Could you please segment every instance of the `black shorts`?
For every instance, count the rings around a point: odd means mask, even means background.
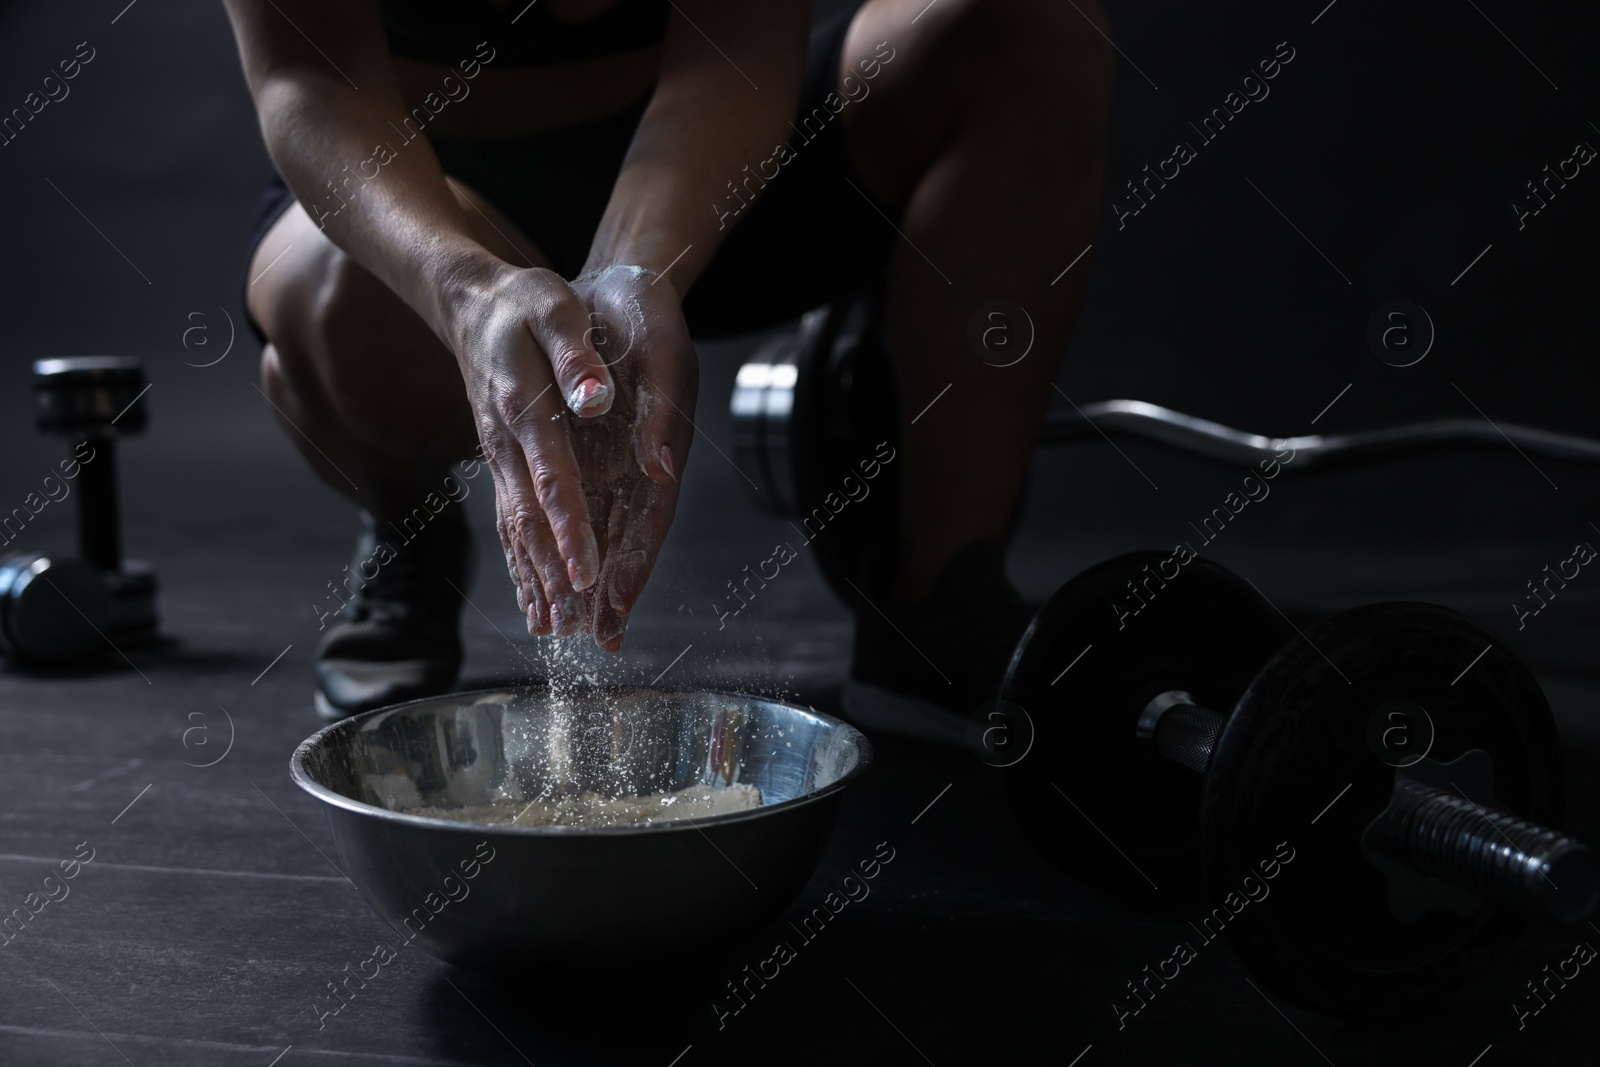
[[[745,333],[783,323],[812,308],[854,293],[881,274],[896,236],[895,210],[870,198],[848,158],[836,111],[823,102],[837,90],[842,49],[853,12],[844,12],[813,29],[797,122],[785,156],[775,155],[727,177],[739,190],[760,188],[758,174],[771,177],[758,199],[745,210],[731,192],[718,205],[705,204],[707,214],[723,218],[732,229],[685,299],[684,312],[692,335],[705,338]],[[581,270],[635,130],[648,102],[648,95],[624,113],[585,124],[504,140],[429,138],[446,173],[487,197],[528,235],[563,277],[574,278]],[[245,268],[267,232],[296,199],[275,169],[260,201]],[[246,311],[250,328],[264,344],[265,337]],[[834,94],[839,111],[850,105]]]

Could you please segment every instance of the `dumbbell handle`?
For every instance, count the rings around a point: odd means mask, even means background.
[[[1399,776],[1396,799],[1379,818],[1371,840],[1381,851],[1415,870],[1517,910],[1569,922],[1584,919],[1600,901],[1600,857],[1582,843],[1556,831]],[[1152,700],[1140,717],[1137,732],[1162,758],[1202,774],[1206,771],[1227,717],[1195,703],[1188,693],[1173,690]]]
[[[121,570],[122,554],[114,439],[108,435],[90,434],[81,439],[93,448],[92,459],[82,464],[78,512],[81,555],[101,570],[109,573]]]
[[[1198,774],[1205,774],[1226,721],[1226,717],[1197,704],[1188,692],[1174,690],[1157,696],[1145,709],[1138,726],[1141,739],[1152,745],[1162,758],[1185,767]]]

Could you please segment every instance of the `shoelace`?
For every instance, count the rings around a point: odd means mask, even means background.
[[[452,569],[451,550],[461,551],[451,541],[440,541],[441,531],[431,531],[434,536],[398,546],[393,554],[355,594],[351,607],[351,619],[402,623],[420,606],[440,601],[456,595],[441,578]]]

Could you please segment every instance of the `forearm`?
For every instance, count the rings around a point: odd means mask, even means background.
[[[405,112],[398,99],[368,88],[358,91],[319,76],[296,72],[270,77],[257,91],[257,105],[268,150],[285,180],[307,212],[331,240],[391,288],[430,325],[435,334],[448,342],[453,292],[469,278],[485,273],[498,259],[477,239],[426,138],[414,133],[406,140]]]
[[[731,189],[747,200],[767,183],[758,176],[758,166],[789,140],[798,100],[808,34],[809,5],[789,3],[765,12],[759,28],[709,26],[703,16],[695,20],[729,50],[729,56],[715,50],[693,29],[675,44],[669,37],[661,83],[642,119],[593,242],[585,272],[626,263],[666,273],[676,292],[686,293],[731,229],[729,206],[738,204]],[[746,80],[744,71],[758,73],[759,89]]]
[[[386,42],[376,0],[224,0],[269,153],[305,210],[331,240],[389,286],[448,343],[452,288],[493,260],[448,184],[434,153],[407,111]],[[465,85],[493,55],[462,56],[461,73],[440,88],[454,100],[451,84]]]

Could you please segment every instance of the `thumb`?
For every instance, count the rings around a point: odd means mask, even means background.
[[[615,394],[615,387],[609,369],[598,353],[592,339],[595,329],[587,308],[569,289],[554,301],[544,315],[530,315],[527,320],[528,329],[549,360],[556,382],[566,405],[574,414],[585,417],[601,415],[609,410]]]

